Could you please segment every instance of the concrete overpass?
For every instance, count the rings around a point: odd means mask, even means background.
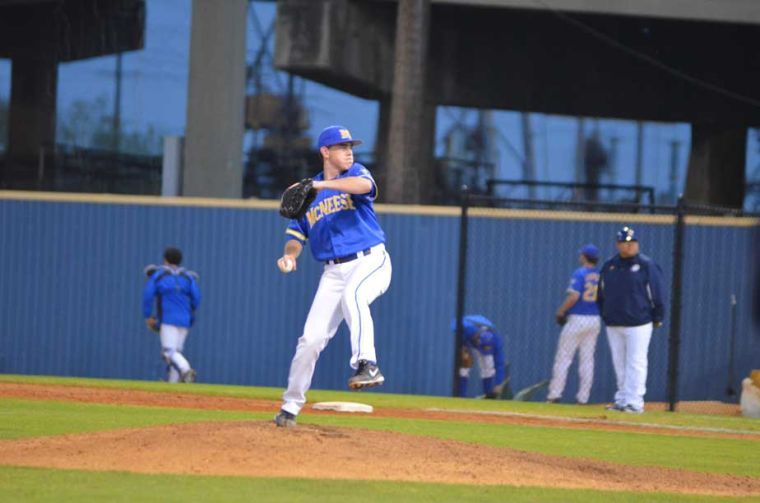
[[[8,188],[36,188],[39,182],[38,167],[44,157],[53,151],[55,144],[58,63],[71,61],[140,49],[144,46],[145,0],[0,0],[0,58],[11,58],[11,91],[9,111],[8,151],[0,175],[0,186]]]
[[[426,202],[422,189],[430,181],[436,106],[445,105],[655,121],[684,121],[692,124],[692,141],[686,191],[689,200],[740,207],[743,202],[747,127],[760,125],[760,37],[760,2],[749,0],[636,0],[282,0],[278,1],[276,63],[279,68],[365,98],[379,100],[381,109],[377,148],[384,171],[387,200],[398,202]]]

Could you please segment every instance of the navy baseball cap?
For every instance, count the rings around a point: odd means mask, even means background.
[[[625,242],[638,241],[634,229],[628,226],[625,226],[617,232],[616,239],[617,237],[617,242]]]
[[[579,253],[582,254],[591,259],[598,259],[600,252],[598,247],[590,243],[585,245],[579,249]]]
[[[326,147],[338,144],[349,143],[352,145],[357,145],[363,143],[362,140],[354,139],[352,137],[349,130],[342,126],[336,125],[334,126],[330,126],[326,128],[320,133],[317,144],[317,148]]]

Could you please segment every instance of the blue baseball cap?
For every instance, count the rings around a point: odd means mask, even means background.
[[[339,125],[331,126],[326,128],[320,133],[317,144],[317,148],[327,147],[338,144],[349,143],[352,145],[357,145],[363,143],[362,140],[353,139],[348,129]]]
[[[580,248],[578,252],[582,254],[591,259],[598,259],[600,251],[598,247],[593,244],[589,243]]]
[[[638,241],[634,229],[628,226],[625,226],[617,232],[616,236],[617,242],[625,242]]]

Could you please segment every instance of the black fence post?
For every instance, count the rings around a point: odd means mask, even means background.
[[[676,207],[676,214],[673,255],[673,268],[671,298],[671,319],[669,339],[668,391],[669,411],[674,412],[678,398],[678,389],[680,341],[682,294],[682,277],[685,224],[686,204],[681,195],[678,200]]]
[[[736,341],[736,323],[737,303],[736,294],[732,293],[730,297],[730,326],[729,349],[728,375],[727,380],[726,395],[732,399],[734,399],[737,395],[736,389],[734,388],[735,376],[735,363]]]
[[[470,203],[469,198],[469,190],[466,185],[462,187],[461,196],[461,206],[460,229],[459,252],[457,278],[456,324],[455,337],[454,360],[452,391],[452,396],[458,396],[459,369],[461,365],[461,349],[463,342],[463,320],[465,303],[466,287],[466,265],[468,233],[468,208]]]

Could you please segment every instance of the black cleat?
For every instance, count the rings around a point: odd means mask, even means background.
[[[617,411],[621,412],[624,410],[625,406],[615,403],[614,403],[605,407],[606,410],[611,411]]]
[[[627,405],[621,410],[624,412],[630,414],[642,414],[644,411],[643,407],[641,408],[637,408],[631,405]]]
[[[348,379],[348,387],[351,389],[359,389],[377,386],[384,384],[384,377],[381,373],[377,365],[365,360],[360,360],[355,375]]]
[[[274,421],[277,427],[285,427],[287,428],[296,426],[296,417],[295,415],[284,410],[280,410],[276,416],[274,417]]]
[[[191,368],[181,376],[181,382],[186,383],[195,383],[197,374],[195,370]]]

